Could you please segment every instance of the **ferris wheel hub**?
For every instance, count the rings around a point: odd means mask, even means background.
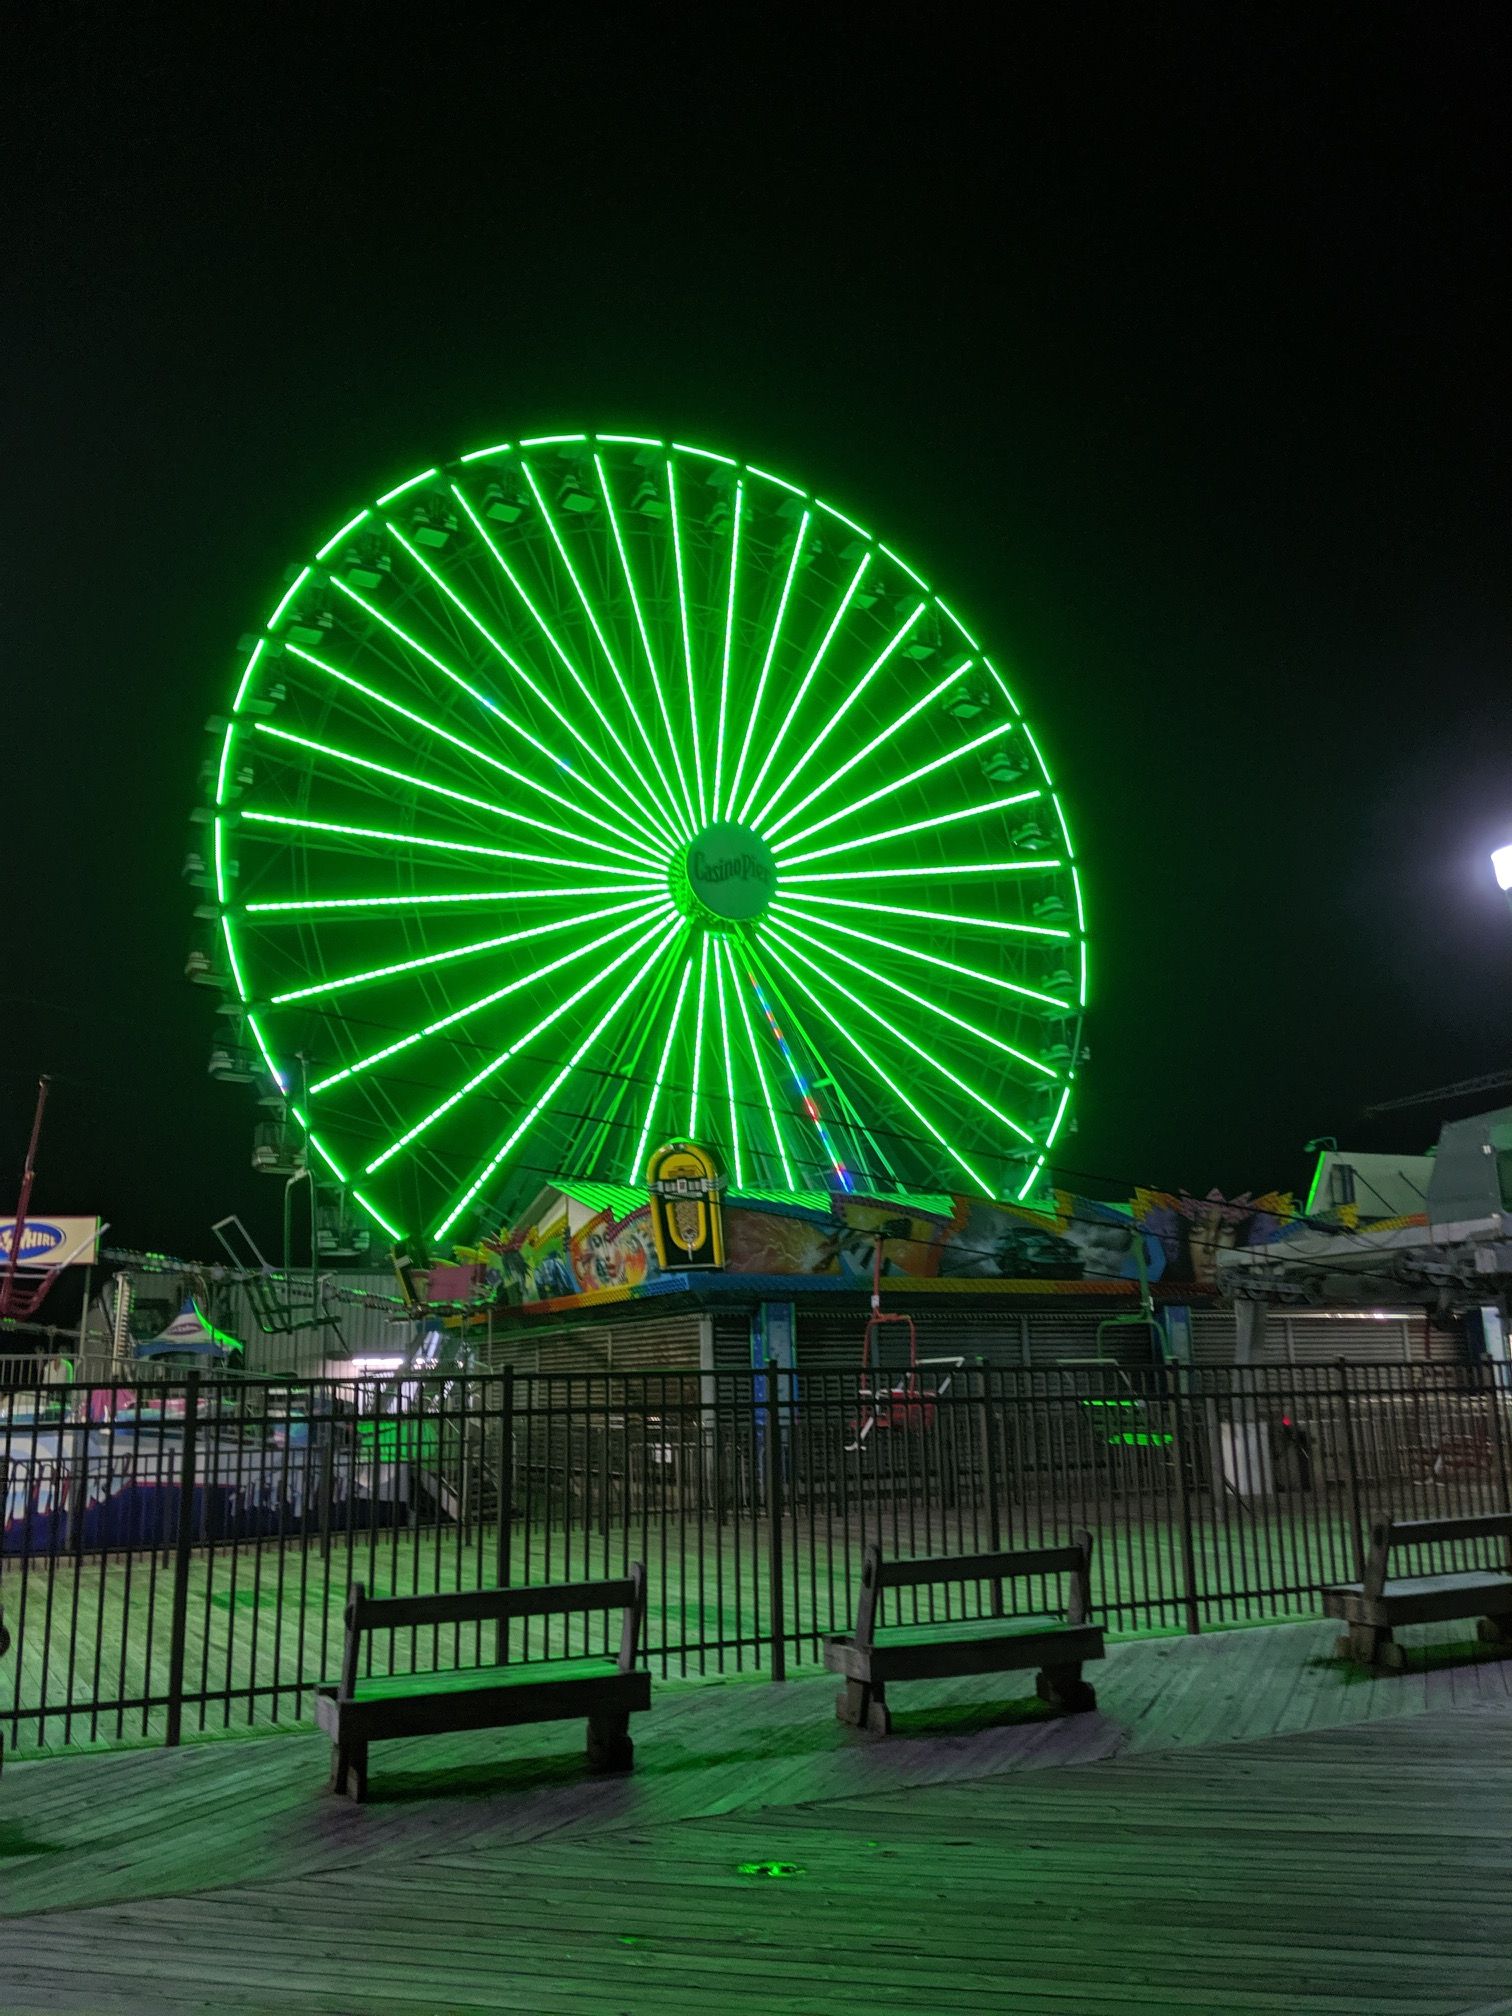
[[[728,819],[707,824],[679,849],[669,872],[670,893],[683,915],[716,930],[764,916],[777,887],[775,859],[767,843],[750,826]]]

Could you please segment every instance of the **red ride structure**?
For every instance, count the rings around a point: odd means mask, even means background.
[[[4,1274],[0,1281],[0,1319],[28,1320],[39,1309],[62,1269],[55,1267],[34,1278],[21,1279],[20,1260],[28,1211],[35,1177],[35,1160],[50,1082],[49,1076],[40,1077],[32,1128],[27,1150],[17,1208],[12,1229],[10,1250]]]

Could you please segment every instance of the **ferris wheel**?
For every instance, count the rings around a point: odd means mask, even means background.
[[[641,1184],[650,1150],[671,1135],[715,1145],[734,1192],[1029,1195],[1068,1116],[1088,986],[1083,896],[1066,810],[1027,719],[978,637],[906,560],[846,514],[783,477],[704,448],[628,436],[570,434],[503,443],[421,471],[354,513],[292,576],[240,666],[209,782],[214,925],[249,1037],[324,1169],[388,1232],[462,1240],[560,1175]]]

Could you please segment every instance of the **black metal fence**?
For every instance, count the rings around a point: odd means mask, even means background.
[[[637,1559],[649,1568],[648,1659],[661,1675],[786,1671],[819,1658],[824,1635],[849,1628],[866,1544],[905,1554],[949,1554],[1048,1542],[1083,1524],[1093,1530],[1096,1613],[1115,1631],[1201,1628],[1316,1613],[1323,1585],[1355,1576],[1371,1518],[1506,1508],[1512,1395],[1495,1366],[1334,1366],[1132,1372],[1096,1365],[1049,1373],[941,1362],[914,1372],[659,1372],[263,1380],[155,1379],[138,1383],[12,1384],[0,1393],[0,1447],[6,1484],[0,1599],[14,1644],[0,1668],[0,1725],[16,1749],[152,1740],[307,1719],[312,1686],[339,1666],[343,1602],[353,1581],[392,1595],[617,1574]],[[395,1634],[373,1654],[378,1672],[492,1661],[494,1635],[453,1627]],[[608,1647],[606,1618],[524,1620],[506,1650],[524,1660]],[[972,1586],[916,1600],[978,1612],[990,1593]],[[1008,1600],[1044,1608],[1058,1592],[1018,1584]]]

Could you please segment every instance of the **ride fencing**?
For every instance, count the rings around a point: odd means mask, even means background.
[[[0,1598],[13,1646],[0,1665],[0,1727],[15,1751],[184,1737],[312,1719],[311,1689],[339,1669],[346,1593],[406,1594],[617,1575],[641,1559],[649,1576],[648,1663],[661,1676],[787,1672],[820,1659],[825,1635],[850,1629],[867,1544],[893,1555],[971,1553],[1061,1541],[1078,1525],[1092,1531],[1094,1612],[1112,1631],[1186,1630],[1317,1614],[1324,1585],[1357,1576],[1372,1520],[1507,1508],[1512,1395],[1494,1365],[1022,1370],[952,1362],[889,1374],[837,1370],[434,1375],[297,1380],[155,1377],[132,1383],[10,1383],[0,1390],[0,1447],[7,1479]],[[369,1651],[375,1674],[613,1650],[611,1618],[521,1619],[501,1647],[493,1626],[395,1632]],[[1060,1591],[1023,1583],[935,1588],[905,1598],[918,1618],[1052,1608]]]

